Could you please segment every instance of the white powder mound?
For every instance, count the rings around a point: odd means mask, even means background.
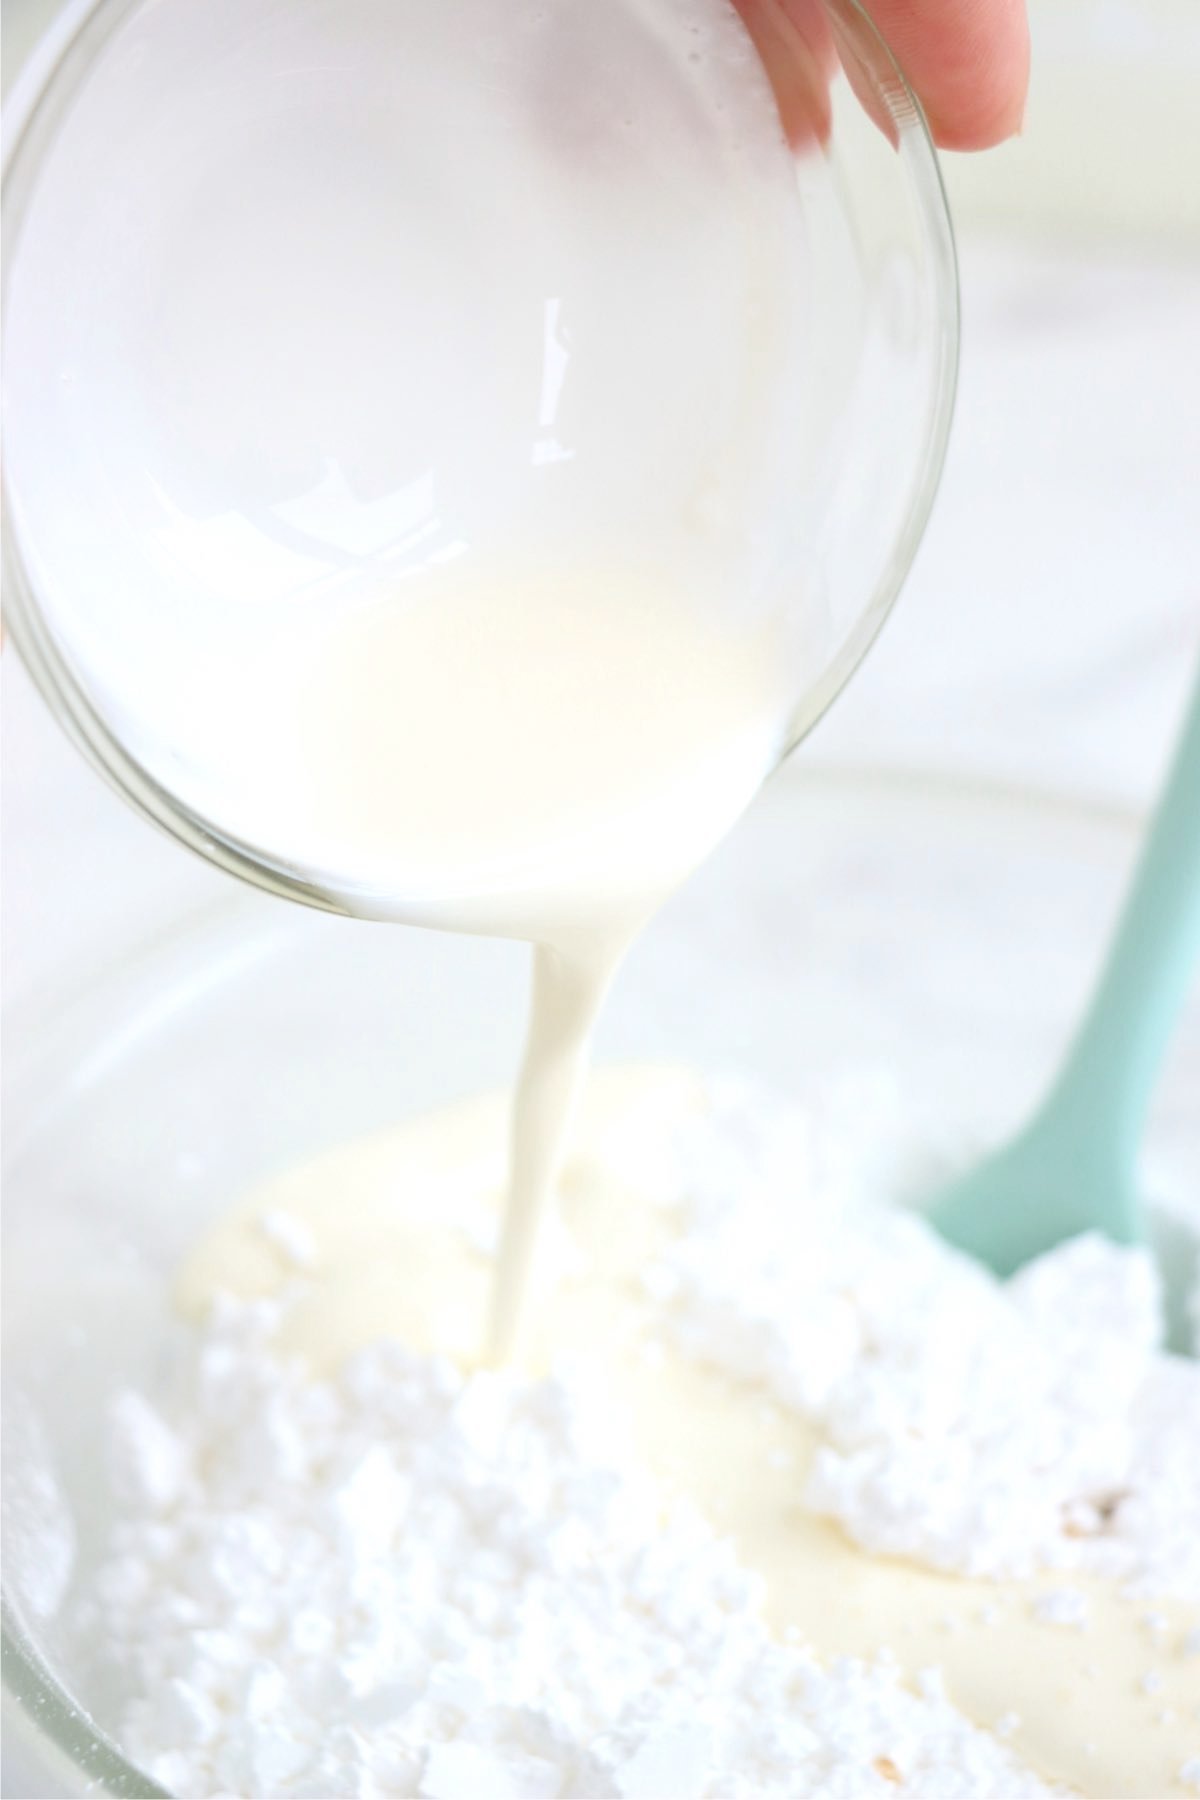
[[[1045,1256],[1005,1283],[944,1244],[921,1219],[892,1205],[878,1155],[886,1151],[894,1196],[902,1132],[876,1091],[848,1090],[801,1111],[734,1083],[714,1084],[708,1118],[675,1121],[672,1180],[681,1236],[648,1277],[683,1348],[699,1358],[767,1386],[780,1401],[819,1425],[823,1439],[805,1498],[813,1508],[836,1518],[866,1548],[973,1575],[1003,1577],[1061,1568],[1108,1573],[1139,1591],[1200,1600],[1200,1365],[1162,1355],[1159,1284],[1149,1255],[1087,1235]],[[623,1162],[636,1148],[626,1140],[614,1152]],[[871,1145],[869,1163],[854,1148]]]
[[[1052,1791],[951,1707],[933,1674],[912,1694],[889,1665],[846,1661],[826,1670],[764,1629],[757,1582],[694,1514],[671,1509],[629,1459],[579,1379],[535,1382],[488,1373],[464,1379],[449,1364],[385,1344],[357,1354],[334,1381],[315,1382],[271,1354],[276,1304],[221,1305],[198,1342],[181,1405],[167,1419],[134,1394],[118,1402],[114,1432],[121,1515],[91,1606],[130,1693],[120,1736],[130,1755],[176,1796],[426,1796],[433,1800],[624,1796],[629,1800],[787,1796],[1036,1796]]]

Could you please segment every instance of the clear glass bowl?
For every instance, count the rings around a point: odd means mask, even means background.
[[[268,843],[272,820],[241,818],[246,743],[258,741],[274,684],[261,678],[263,650],[313,643],[367,579],[421,583],[448,558],[489,571],[522,545],[629,575],[686,570],[689,605],[704,585],[730,632],[786,621],[793,743],[819,716],[871,643],[912,561],[940,474],[952,403],[959,329],[953,243],[936,160],[915,100],[856,0],[811,0],[811,37],[829,72],[788,103],[794,153],[776,143],[768,179],[747,148],[772,105],[762,66],[730,11],[691,0],[501,7],[505,31],[489,30],[497,0],[352,0],[297,10],[264,0],[97,0],[72,11],[11,106],[4,177],[5,585],[11,636],[61,722],[128,799],[196,850],[260,884],[335,910],[353,910],[351,870],[303,863],[300,845]],[[493,175],[515,137],[528,153],[518,187]],[[430,103],[449,66],[464,80],[457,107]],[[734,115],[717,156],[700,122]],[[678,121],[666,150],[655,131],[665,97]],[[620,41],[591,43],[598,21],[621,19]],[[306,55],[285,33],[312,32]]]
[[[171,1348],[166,1283],[185,1247],[249,1181],[311,1153],[457,1096],[510,1083],[525,1003],[525,954],[518,946],[346,921],[243,893],[176,926],[137,956],[8,1022],[5,1067],[5,1421],[13,1439],[4,1460],[7,1598],[5,1668],[13,1717],[5,1752],[25,1750],[54,1772],[54,1793],[152,1794],[158,1790],[120,1760],[107,1737],[112,1700],[94,1688],[77,1692],[56,1614],[70,1540],[85,1564],[102,1528],[102,1398],[115,1381],[145,1375]],[[601,1025],[598,1060],[665,1059],[742,1072],[784,1089],[839,1069],[888,1069],[899,1078],[917,1139],[964,1157],[1011,1125],[1044,1084],[1083,1001],[1137,845],[1134,821],[1021,793],[912,777],[819,773],[793,765],[773,780],[726,846],[668,906],[633,952]],[[1159,1096],[1146,1156],[1147,1191],[1200,1212],[1200,1007],[1191,1009]]]

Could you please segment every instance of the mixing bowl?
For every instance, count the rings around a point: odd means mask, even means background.
[[[167,1281],[187,1246],[248,1182],[322,1149],[443,1101],[510,1082],[525,1000],[525,954],[518,946],[348,921],[237,891],[224,903],[178,923],[128,962],[105,964],[58,999],[46,994],[7,1024],[5,1310],[7,1579],[5,1661],[12,1751],[22,1745],[54,1773],[53,1793],[156,1793],[112,1748],[118,1696],[73,1666],[64,1619],[105,1528],[107,1501],[102,1475],[105,1395],[117,1382],[152,1377],[182,1329],[169,1316]],[[809,771],[793,764],[773,781],[726,845],[665,910],[630,956],[601,1025],[598,1060],[664,1059],[748,1074],[785,1091],[846,1071],[881,1072],[897,1082],[917,1146],[964,1160],[1007,1127],[1044,1085],[1084,995],[1137,844],[1132,820],[1022,793],[914,777]],[[1177,1286],[1194,1279],[1194,1244],[1177,1219],[1200,1226],[1200,1010],[1192,1008],[1156,1108],[1145,1173],[1160,1229],[1191,1247],[1174,1255]]]

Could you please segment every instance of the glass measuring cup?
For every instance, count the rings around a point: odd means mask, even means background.
[[[769,80],[737,15],[714,0],[504,6],[489,0],[361,0],[283,10],[262,0],[100,0],[73,13],[14,112],[5,173],[6,591],[12,637],[62,723],[133,804],[195,849],[257,884],[334,910],[385,913],[398,896],[340,845],[310,856],[268,809],[247,807],[247,770],[288,751],[275,696],[321,665],[331,624],[373,604],[382,581],[437,603],[446,582],[554,583],[590,572],[576,614],[645,588],[647,622],[662,567],[732,644],[775,621],[790,690],[781,753],[801,738],[856,666],[895,597],[927,516],[948,430],[958,330],[952,244],[935,161],[919,112],[889,54],[853,0],[827,0],[821,15],[838,60],[786,149]]]

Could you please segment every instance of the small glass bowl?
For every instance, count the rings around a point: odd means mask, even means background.
[[[616,547],[616,580],[687,552],[705,580],[718,565],[723,623],[748,631],[764,609],[799,628],[791,743],[806,733],[868,649],[913,560],[943,463],[956,371],[958,317],[954,246],[936,159],[918,105],[857,0],[810,0],[811,86],[780,103],[793,144],[767,177],[736,175],[739,206],[706,220],[701,181],[694,206],[639,211],[641,194],[696,175],[711,147],[697,120],[739,114],[714,169],[749,152],[746,107],[772,118],[770,75],[732,11],[690,0],[638,0],[602,10],[568,0],[502,0],[503,31],[464,28],[491,19],[500,0],[355,0],[292,10],[265,0],[95,0],[71,11],[11,104],[4,175],[5,591],[12,638],[62,725],[135,806],[206,857],[260,885],[333,910],[352,910],[352,871],[311,866],[238,817],[246,743],[263,729],[262,651],[319,632],[360,574],[420,580],[448,557],[491,569],[506,544],[556,545],[585,559]],[[476,105],[438,110],[406,72],[456,19]],[[496,189],[487,154],[525,132],[538,151],[525,186]],[[729,343],[707,299],[728,287],[739,350],[719,377],[704,352]],[[654,112],[666,80],[682,124],[660,158]],[[576,195],[594,203],[605,230],[559,231]],[[751,379],[768,343],[782,345],[783,378]],[[621,18],[620,59],[587,35]],[[796,268],[796,319],[773,275]],[[196,359],[219,332],[217,373]],[[312,31],[309,55],[280,32]],[[748,449],[729,477],[729,438]],[[535,174],[555,169],[547,200]]]

